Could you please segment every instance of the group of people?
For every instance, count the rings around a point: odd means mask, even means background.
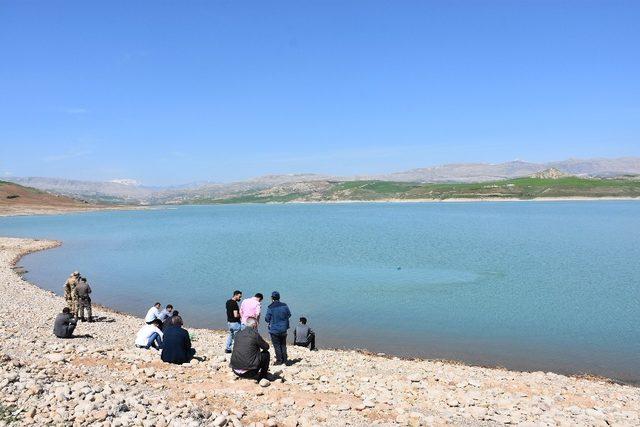
[[[136,347],[145,349],[154,348],[161,351],[161,358],[164,362],[178,364],[187,363],[195,357],[196,350],[192,346],[190,335],[183,327],[183,321],[178,311],[174,309],[173,305],[169,304],[163,309],[160,303],[156,302],[148,311],[145,317],[145,324],[138,332],[136,336],[135,343]]]
[[[225,353],[231,353],[231,368],[236,375],[243,378],[255,378],[259,380],[267,376],[270,360],[269,345],[262,337],[258,331],[261,315],[263,295],[259,293],[242,301],[242,291],[236,290],[233,295],[226,303],[228,330]],[[274,365],[288,364],[287,345],[287,332],[290,327],[289,321],[291,314],[288,305],[280,301],[280,295],[279,291],[273,291],[271,295],[272,303],[268,306],[264,317],[274,350],[276,360]],[[311,351],[316,351],[315,342],[315,334],[308,325],[306,317],[301,317],[299,323],[294,330],[294,345],[309,347]]]
[[[82,277],[78,271],[74,271],[67,280],[64,285],[64,295],[66,302],[71,314],[81,321],[86,321],[93,322],[91,304],[91,299],[90,295],[92,291],[87,281],[86,277]]]
[[[63,287],[66,306],[61,313],[57,315],[54,321],[54,334],[60,338],[72,338],[78,320],[91,322],[95,321],[92,316],[91,301],[90,295],[92,291],[85,277],[82,277],[78,271],[74,271],[68,278]]]
[[[258,330],[261,320],[263,295],[259,293],[243,300],[241,291],[236,290],[226,304],[228,330],[225,352],[231,354],[230,366],[233,372],[239,377],[261,379],[267,376],[270,362],[270,346],[260,334]],[[144,319],[145,323],[136,334],[135,343],[137,348],[161,350],[161,358],[164,362],[178,364],[187,363],[195,357],[196,352],[192,345],[190,335],[183,327],[183,319],[170,303],[163,308],[157,301],[147,312]],[[85,278],[75,271],[64,284],[64,294],[67,305],[54,321],[54,334],[60,338],[72,338],[78,320],[94,322],[91,311],[91,289]],[[271,303],[267,308],[264,318],[275,354],[275,365],[289,364],[287,349],[287,336],[290,325],[291,312],[287,304],[281,301],[279,292],[274,290],[271,294]],[[293,330],[293,345],[308,347],[311,351],[315,351],[315,332],[311,330],[305,317],[300,317],[298,325]]]

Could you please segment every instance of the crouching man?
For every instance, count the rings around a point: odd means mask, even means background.
[[[158,319],[154,319],[151,323],[143,326],[138,332],[136,336],[135,343],[136,347],[141,348],[148,349],[152,347],[158,350],[162,348],[163,342],[163,334],[161,330],[162,322]]]
[[[188,363],[194,356],[196,352],[191,346],[191,341],[188,333],[183,327],[183,319],[178,315],[170,317],[171,325],[163,330],[163,346],[161,358],[164,362],[177,364]]]
[[[260,335],[257,330],[258,324],[256,318],[250,317],[245,322],[246,328],[236,333],[231,359],[230,365],[234,373],[240,377],[245,378],[255,378],[258,380],[265,378],[268,374],[270,355],[268,351],[269,345]]]
[[[316,351],[315,340],[315,333],[307,324],[307,319],[304,317],[300,317],[299,323],[294,330],[294,345],[299,346],[308,347],[312,351]]]
[[[73,338],[73,332],[75,328],[77,323],[76,319],[72,317],[70,307],[64,307],[61,313],[56,316],[54,323],[54,327],[53,332],[56,337],[61,338]]]

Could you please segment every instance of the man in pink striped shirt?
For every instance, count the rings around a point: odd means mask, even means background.
[[[261,302],[263,299],[263,295],[260,293],[256,293],[254,297],[248,298],[243,300],[240,307],[241,325],[242,323],[243,328],[248,318],[252,317],[259,321],[260,314],[261,308]]]

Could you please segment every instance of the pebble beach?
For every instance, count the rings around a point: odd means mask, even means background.
[[[143,319],[94,305],[95,323],[80,323],[76,329],[77,338],[65,340],[56,338],[52,333],[53,319],[66,304],[62,298],[25,281],[16,272],[15,265],[24,254],[58,246],[59,242],[0,237],[0,425],[198,426],[203,425],[222,426],[419,425],[640,425],[640,388],[614,383],[605,379],[573,377],[547,372],[518,372],[431,360],[409,360],[354,351],[323,350],[320,331],[320,351],[310,352],[305,348],[289,347],[289,356],[295,363],[285,367],[271,367],[272,379],[261,383],[236,378],[228,367],[229,355],[224,354],[225,333],[221,331],[189,328],[189,313],[181,313],[199,356],[207,356],[205,361],[196,360],[181,366],[164,364],[155,350],[137,349],[133,344],[135,334],[143,323]]]

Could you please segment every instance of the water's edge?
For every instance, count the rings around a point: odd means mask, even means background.
[[[374,352],[364,348],[350,348],[346,347],[342,348],[338,347],[334,348],[330,347],[325,350],[340,352],[355,352],[389,359],[393,359],[440,362],[451,365],[458,365],[516,372],[536,372],[536,370],[516,369],[511,369],[495,364],[482,364],[472,363],[462,360],[434,358],[428,358],[416,356],[408,356],[400,354]],[[551,372],[569,377],[585,379],[596,381],[603,381],[614,384],[631,385],[629,386],[640,387],[640,381],[631,381],[610,377],[586,373],[581,374],[573,372],[564,372],[561,370],[551,370]],[[56,240],[50,240],[54,245],[47,248],[34,250],[23,253],[13,260],[12,265],[15,274],[30,285],[60,297],[61,295],[49,289],[39,286],[38,284],[28,280],[24,277],[24,273],[19,273],[15,271],[15,267],[19,267],[18,264],[22,259],[34,253],[57,248],[62,246],[63,242]],[[98,307],[103,310],[111,313],[129,316],[142,320],[138,314],[112,307],[102,305],[96,303],[92,303],[93,306]],[[220,333],[225,334],[226,330],[213,328],[197,327],[196,329],[208,330]],[[46,241],[49,239],[33,239]]]

